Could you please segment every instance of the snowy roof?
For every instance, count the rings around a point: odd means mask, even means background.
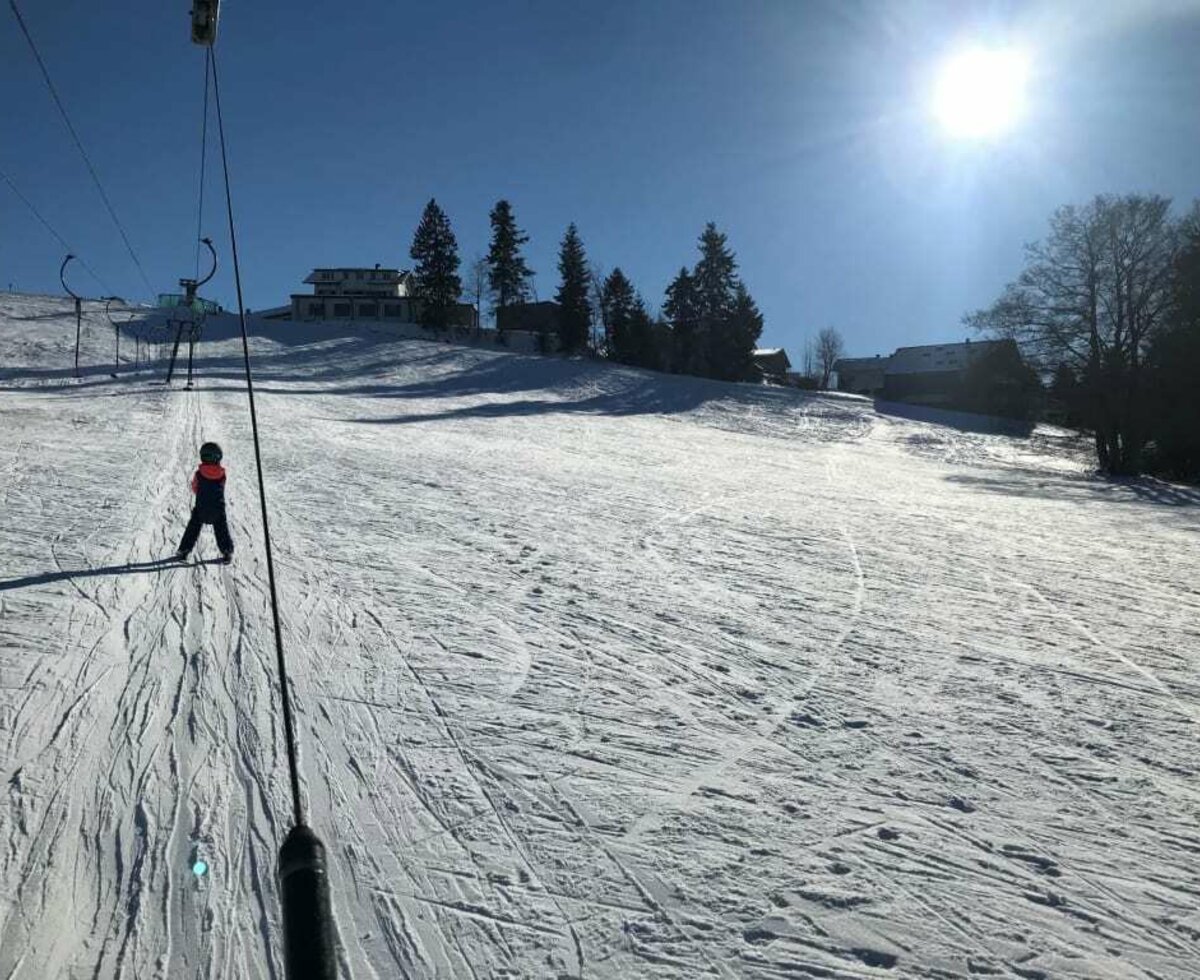
[[[754,349],[752,359],[762,372],[769,373],[777,373],[781,370],[785,371],[791,367],[790,361],[784,349],[780,348]]]
[[[909,374],[933,372],[956,372],[966,370],[971,359],[1007,342],[1003,341],[974,341],[967,341],[962,343],[901,347],[888,359],[887,374]]]

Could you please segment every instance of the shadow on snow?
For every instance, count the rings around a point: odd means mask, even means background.
[[[966,473],[952,474],[946,477],[947,482],[1011,496],[1081,503],[1145,503],[1159,506],[1180,507],[1200,507],[1200,488],[1168,483],[1154,478],[1105,478],[1101,476],[1061,476],[1023,469],[996,471],[986,476]]]
[[[211,559],[194,562],[180,562],[167,558],[147,562],[133,563],[77,570],[66,570],[37,574],[10,580],[0,580],[0,591],[8,591],[70,579],[104,576],[112,576],[142,572],[151,572],[158,573],[173,569],[220,563],[221,559]]]

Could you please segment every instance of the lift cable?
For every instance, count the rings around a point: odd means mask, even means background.
[[[199,280],[200,257],[204,200],[207,135],[209,81],[210,67],[206,57],[204,88],[199,182],[199,196],[197,212],[197,224],[195,258],[195,278]]]
[[[148,291],[148,295],[152,297],[155,292],[104,187],[92,162],[84,147],[80,138],[53,83],[51,77],[17,5],[16,0],[9,0],[9,4],[38,64],[51,95],[81,155],[97,189]]]
[[[213,49],[210,45],[207,49],[207,59],[211,72],[218,129],[239,316],[262,520],[269,590],[280,684],[285,736],[295,824],[300,827],[306,826],[301,797],[296,744],[285,655],[282,640],[279,609],[273,561],[264,478],[249,353],[246,320],[237,247],[234,213],[232,201],[216,61]]]
[[[49,233],[68,253],[72,253],[84,269],[101,287],[106,294],[113,295],[113,290],[58,232],[40,212],[4,171],[0,170],[0,180],[4,181],[18,198],[23,202],[33,215]]]

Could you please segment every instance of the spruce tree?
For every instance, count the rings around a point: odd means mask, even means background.
[[[733,308],[737,285],[736,262],[734,255],[727,245],[726,236],[717,230],[715,223],[709,222],[700,238],[701,257],[693,272],[700,317],[715,320],[725,318]]]
[[[635,346],[633,332],[633,318],[637,299],[632,285],[619,267],[615,267],[605,280],[602,294],[603,316],[607,331],[607,353],[610,358],[624,364],[633,364],[635,357]]]
[[[695,346],[701,352],[702,364],[700,370],[705,376],[728,380],[745,380],[753,377],[752,364],[753,341],[761,332],[761,316],[736,274],[737,262],[724,234],[718,231],[714,223],[709,222],[700,238],[701,257],[693,273],[699,314]]]
[[[655,324],[640,296],[636,296],[629,318],[629,345],[631,349],[631,359],[628,363],[641,367],[660,371],[662,366],[659,350]]]
[[[695,281],[685,266],[667,288],[663,312],[671,327],[672,337],[671,370],[677,373],[701,374],[703,357],[697,342],[700,310]]]
[[[493,233],[488,255],[488,280],[494,301],[494,310],[497,315],[497,326],[503,329],[500,311],[526,300],[529,295],[529,281],[534,273],[526,264],[519,248],[528,241],[528,235],[517,228],[511,206],[507,200],[499,200],[490,213],[490,219]]]
[[[420,321],[423,325],[443,330],[450,322],[461,293],[461,282],[457,273],[460,262],[455,238],[448,217],[432,197],[426,206],[413,238],[410,254],[416,264],[412,275],[413,294],[420,302]]]
[[[735,291],[733,305],[724,328],[718,335],[722,350],[720,358],[714,359],[714,363],[719,369],[717,376],[728,380],[745,381],[754,380],[758,375],[752,358],[763,328],[763,318],[754,301],[743,283],[738,281]]]
[[[576,225],[572,223],[568,227],[561,244],[558,266],[562,279],[555,299],[561,306],[559,328],[560,350],[572,354],[586,347],[592,316],[589,298],[589,274],[587,261]]]

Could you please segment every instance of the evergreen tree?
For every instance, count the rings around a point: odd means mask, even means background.
[[[763,329],[763,318],[756,304],[743,283],[738,281],[735,292],[733,306],[723,334],[726,341],[727,351],[724,362],[727,379],[744,381],[756,379],[757,373],[752,354],[756,348]]]
[[[584,249],[575,224],[571,223],[568,228],[561,244],[558,266],[562,279],[555,299],[561,305],[559,329],[560,349],[568,354],[576,352],[586,347],[592,316],[592,311],[589,299],[589,271]]]
[[[635,307],[638,301],[632,285],[619,267],[615,267],[605,280],[602,293],[602,314],[607,330],[607,353],[610,358],[624,364],[634,364],[636,351],[633,333],[633,322]]]
[[[735,381],[747,381],[756,379],[758,375],[752,356],[762,329],[762,317],[756,305],[743,284],[739,281],[735,287],[731,308],[723,317],[711,319],[708,337],[709,376],[717,379]]]
[[[623,364],[660,370],[663,362],[659,342],[660,329],[648,312],[644,302],[618,266],[606,279],[603,285],[601,302],[602,316],[607,327],[607,357]]]
[[[649,314],[641,297],[636,295],[628,320],[628,332],[630,355],[629,363],[639,367],[660,370],[662,366],[656,335],[655,323]]]
[[[693,271],[698,311],[698,321],[694,341],[700,355],[696,373],[711,377],[730,380],[737,377],[741,366],[736,355],[737,342],[730,334],[738,282],[734,255],[727,245],[726,236],[718,231],[714,223],[709,222],[700,238],[701,257]]]
[[[529,295],[529,281],[534,273],[526,264],[519,248],[529,240],[528,235],[517,228],[510,203],[500,199],[489,214],[493,233],[488,255],[488,280],[494,301],[494,309],[497,314],[497,327],[504,328],[499,312],[515,304],[526,301]]]
[[[672,334],[671,369],[678,373],[699,374],[702,358],[697,342],[699,315],[699,302],[694,279],[685,266],[667,288],[663,312],[671,327]]]
[[[713,322],[727,317],[733,308],[738,283],[735,257],[727,245],[726,236],[717,230],[715,223],[709,222],[700,238],[701,257],[696,266],[693,274],[700,316]]]
[[[457,273],[460,262],[455,238],[448,217],[432,197],[426,206],[413,238],[410,254],[416,264],[412,277],[414,297],[420,300],[420,323],[443,330],[450,322],[461,293],[461,282]]]
[[[724,234],[710,221],[699,239],[700,258],[692,272],[683,267],[667,288],[663,310],[665,322],[649,325],[649,339],[639,362],[660,368],[668,367],[674,372],[732,380],[751,380],[756,376],[752,356],[763,326],[761,313],[737,275],[737,262]]]

